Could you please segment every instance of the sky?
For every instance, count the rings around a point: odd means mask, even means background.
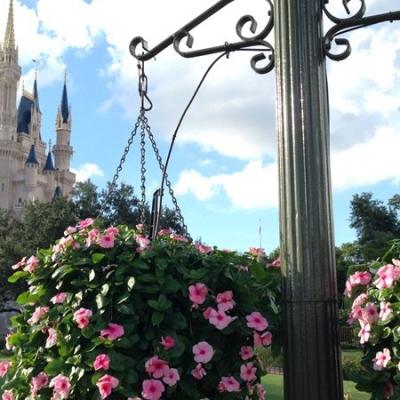
[[[130,40],[136,36],[143,36],[152,47],[213,4],[215,0],[15,0],[15,27],[22,73],[20,88],[31,89],[36,68],[42,114],[42,139],[54,141],[56,112],[60,102],[65,69],[73,119],[72,142],[74,153],[72,164],[79,180],[91,179],[101,189],[111,180],[138,114],[137,64],[128,51]],[[235,53],[220,61],[213,69],[188,113],[179,132],[169,167],[169,174],[191,236],[220,247],[241,250],[260,245],[270,252],[279,245],[277,159],[277,141],[275,125],[275,74],[257,75],[250,67],[250,54]],[[386,24],[361,30],[349,35],[353,50],[351,57],[341,62],[328,61],[331,125],[331,156],[336,244],[355,240],[355,232],[349,228],[350,204],[353,194],[370,191],[379,199],[385,201],[399,191],[400,164],[398,155],[400,147],[400,23]],[[204,72],[215,56],[184,60],[170,48],[145,64],[149,84],[149,96],[155,106],[147,115],[163,159],[167,153],[169,142],[182,112]],[[260,30],[267,20],[268,4],[263,0],[239,1],[233,3],[193,32],[195,49],[237,41],[234,24],[243,14],[257,15]],[[140,197],[140,142],[136,139],[122,172],[122,181],[133,185]],[[147,150],[147,193],[149,200],[159,184],[161,175],[149,144]],[[399,9],[398,0],[367,0],[367,15]],[[5,28],[9,0],[0,0],[0,34]],[[342,13],[341,0],[331,0],[330,10]],[[356,8],[360,3],[354,0],[349,5]],[[260,223],[263,229],[261,239],[259,235]]]

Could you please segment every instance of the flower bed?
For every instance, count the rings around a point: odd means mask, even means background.
[[[276,301],[280,280],[279,269],[267,266],[256,250],[243,255],[198,244],[192,245],[187,239],[168,230],[161,231],[158,238],[150,242],[140,229],[133,230],[124,226],[100,229],[93,220],[88,219],[66,230],[65,236],[54,246],[16,264],[10,280],[26,279],[30,290],[18,296],[18,302],[24,305],[24,313],[13,318],[13,332],[7,338],[7,347],[13,350],[13,357],[8,361],[0,362],[0,375],[6,380],[0,391],[3,400],[36,399],[42,400],[77,399],[148,399],[264,399],[265,392],[260,382],[261,371],[254,349],[259,346],[274,346],[279,350],[279,340],[275,340],[275,330],[280,326]]]
[[[357,389],[371,393],[374,400],[389,399],[400,399],[400,273],[400,241],[394,241],[390,249],[379,262],[375,262],[350,276],[346,284],[346,295],[352,299],[352,306],[348,322],[357,327],[356,331],[358,338],[364,349],[364,355],[361,362],[361,371],[355,372],[351,378],[357,382]]]

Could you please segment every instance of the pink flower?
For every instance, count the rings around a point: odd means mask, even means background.
[[[263,331],[267,329],[269,325],[267,320],[258,312],[252,312],[250,315],[246,316],[247,324],[248,327],[254,329],[258,331]]]
[[[370,324],[372,324],[379,320],[379,315],[377,309],[377,308],[374,303],[368,303],[363,310],[362,315],[363,319]]]
[[[49,387],[54,389],[53,390],[55,395],[59,398],[68,398],[70,389],[71,389],[71,385],[68,377],[59,374],[50,381],[50,383]]]
[[[363,319],[363,309],[360,307],[362,306],[357,306],[353,307],[350,313],[349,318],[347,321],[349,325],[351,325],[357,320]]]
[[[273,266],[271,267],[280,268],[281,266],[281,260],[280,256],[275,260],[273,261],[271,265]]]
[[[266,396],[266,392],[264,386],[261,384],[256,384],[257,394],[258,396],[258,400],[265,400]]]
[[[168,372],[169,368],[168,363],[157,356],[154,356],[148,360],[145,364],[145,369],[148,374],[153,376],[155,378],[159,379],[161,378]]]
[[[144,228],[144,225],[142,224],[138,224],[136,225],[136,229],[138,232],[142,232]]]
[[[174,240],[179,242],[188,243],[189,241],[190,240],[186,237],[182,235],[177,235],[179,234],[172,233],[170,237]]]
[[[241,379],[245,381],[250,382],[256,379],[256,375],[257,369],[252,362],[248,362],[250,363],[244,364],[242,365],[240,369],[240,375]]]
[[[95,221],[91,218],[86,218],[86,219],[79,222],[77,226],[78,229],[80,230],[85,229],[92,225],[94,222]]]
[[[359,322],[361,326],[360,333],[359,331],[358,335],[360,338],[360,343],[363,344],[367,342],[368,342],[370,335],[370,331],[371,329],[370,324],[367,323],[362,320],[359,320]]]
[[[115,227],[111,227],[107,228],[105,232],[106,232],[106,235],[109,235],[114,237],[114,238],[118,236],[119,232],[119,229]]]
[[[371,361],[373,361],[373,369],[379,371],[381,371],[384,367],[385,369],[387,365],[391,360],[390,350],[386,348],[384,348],[382,352],[377,352],[375,358]]]
[[[212,307],[208,307],[204,310],[203,315],[203,317],[207,320],[209,320],[212,312],[213,310],[213,308]]]
[[[161,338],[161,342],[160,342],[164,348],[165,351],[167,351],[175,346],[176,343],[173,337],[169,336],[165,337],[165,338],[163,337]]]
[[[162,394],[165,390],[163,383],[158,380],[152,379],[148,380],[144,380],[142,386],[142,395],[144,399],[149,400],[158,400],[161,398]]]
[[[260,248],[250,247],[248,252],[252,255],[258,257],[265,256],[265,250],[262,248]]]
[[[40,372],[37,376],[32,378],[30,386],[31,388],[31,394],[34,398],[36,396],[37,392],[48,385],[48,375],[44,372]]]
[[[46,348],[50,348],[54,346],[57,342],[57,333],[55,329],[51,328],[49,328],[48,331],[48,336],[46,340],[46,344],[45,346]]]
[[[85,308],[81,308],[75,312],[73,318],[73,319],[79,328],[82,329],[84,328],[88,325],[93,314],[91,310]]]
[[[4,377],[7,373],[9,369],[11,366],[11,362],[6,360],[7,361],[0,361],[0,377]]]
[[[392,383],[388,381],[385,385],[384,390],[384,395],[385,399],[389,399],[392,398],[394,393],[394,389]]]
[[[104,235],[99,237],[98,242],[99,246],[106,249],[113,248],[114,246],[115,237],[111,235],[106,234]]]
[[[139,253],[140,253],[149,248],[151,244],[151,241],[146,237],[142,235],[136,235],[135,239],[139,247],[136,251]]]
[[[15,400],[15,398],[12,392],[13,391],[5,391],[2,396],[2,400]]]
[[[26,259],[28,257],[23,257],[20,261],[10,267],[14,270],[15,270],[19,269],[25,265]]]
[[[383,266],[376,272],[379,276],[379,278],[373,282],[375,286],[379,289],[391,288],[394,282],[398,280],[400,277],[400,273],[399,275],[400,268],[395,268],[392,264],[388,264]]]
[[[93,229],[88,232],[88,236],[86,240],[86,246],[89,247],[94,243],[96,243],[99,236],[99,232],[97,229]]]
[[[261,335],[256,332],[255,331],[253,337],[254,343],[254,347],[263,346],[267,347],[268,346],[272,343],[272,333],[267,331],[262,334]]]
[[[108,328],[101,330],[100,335],[101,338],[106,338],[111,341],[113,341],[124,335],[124,327],[121,325],[114,323],[109,323]]]
[[[157,235],[160,236],[171,236],[169,235],[173,234],[173,230],[171,228],[167,228],[165,229],[160,229]]]
[[[241,348],[240,355],[242,360],[246,360],[251,358],[254,356],[254,352],[252,347],[250,346],[242,346]]]
[[[32,273],[36,270],[39,265],[39,260],[37,257],[33,256],[32,256],[27,260],[26,265],[24,268],[24,272],[25,271]]]
[[[224,291],[226,292],[219,293],[216,298],[216,300],[218,304],[218,310],[223,311],[227,311],[235,307],[236,302],[233,299],[233,295],[232,291]]]
[[[210,324],[214,325],[217,329],[222,330],[228,326],[228,325],[235,319],[228,315],[227,315],[222,311],[217,311],[213,309],[212,309],[210,313],[210,317],[209,320]]]
[[[67,293],[63,292],[59,292],[61,293],[57,293],[54,297],[52,297],[50,301],[54,304],[63,304],[67,297]]]
[[[206,285],[202,283],[196,283],[196,284],[189,286],[189,299],[195,304],[200,305],[204,303],[206,299],[208,293],[208,289]]]
[[[173,386],[180,380],[180,376],[176,368],[168,368],[167,372],[164,375],[162,379],[164,383],[165,383],[169,386]]]
[[[108,370],[110,365],[110,358],[105,354],[99,354],[96,358],[93,364],[94,369],[97,371],[101,369],[106,370]]]
[[[345,296],[350,298],[352,294],[352,286],[349,279],[347,281],[346,279],[344,294]]]
[[[393,311],[391,308],[391,304],[387,302],[381,302],[380,305],[380,309],[379,318],[383,321],[387,321],[391,316]]]
[[[200,380],[206,375],[206,371],[203,367],[201,363],[198,363],[195,368],[191,372],[192,375],[195,379]]]
[[[64,232],[64,236],[68,236],[72,234],[77,232],[77,227],[75,227],[69,226],[69,228],[68,226]]]
[[[116,378],[110,375],[104,375],[97,381],[96,386],[98,387],[100,394],[101,398],[104,399],[108,397],[112,392],[112,389],[115,389],[119,384],[119,380]]]
[[[363,293],[362,293],[353,301],[352,308],[356,308],[355,307],[364,305],[367,302],[368,298],[367,294]]]
[[[349,277],[350,285],[351,283],[352,287],[359,285],[366,285],[371,281],[372,277],[372,276],[369,272],[365,271],[357,271]]]
[[[49,310],[49,307],[36,307],[36,308],[31,317],[27,322],[31,325],[35,324],[41,320],[47,314]]]
[[[221,380],[218,385],[218,390],[221,392],[226,392],[224,391],[231,392],[239,392],[240,390],[240,385],[238,381],[232,376],[228,377],[222,377]]]
[[[203,341],[193,346],[192,350],[194,355],[194,360],[198,363],[208,363],[212,358],[214,354],[214,351],[212,346],[208,343],[204,341]]]
[[[200,253],[204,254],[208,254],[212,252],[213,251],[212,247],[204,245],[200,243],[196,243],[195,246],[195,247]]]

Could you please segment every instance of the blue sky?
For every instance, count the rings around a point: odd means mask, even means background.
[[[81,180],[89,177],[101,188],[111,179],[138,113],[137,74],[136,63],[127,50],[130,40],[137,35],[145,36],[151,47],[212,4],[214,0],[145,0],[15,0],[16,34],[26,89],[31,89],[35,66],[31,59],[37,59],[39,93],[43,116],[42,135],[45,140],[54,139],[54,125],[57,108],[60,101],[65,67],[68,71],[68,86],[73,119],[72,143],[75,151],[72,165]],[[262,244],[268,252],[278,246],[279,237],[277,195],[275,112],[275,78],[273,73],[267,76],[256,75],[250,68],[248,54],[233,54],[229,60],[223,60],[215,67],[192,107],[179,133],[170,166],[170,175],[191,234],[209,244],[240,250],[259,245],[258,227],[261,219],[263,229]],[[353,194],[368,191],[374,192],[376,197],[384,200],[399,192],[400,164],[397,157],[400,144],[399,96],[400,92],[400,24],[388,24],[354,33],[351,37],[353,52],[351,58],[340,63],[328,61],[331,108],[332,169],[333,177],[336,244],[355,239],[355,234],[349,227],[349,204]],[[148,117],[163,157],[179,116],[211,59],[185,60],[170,50],[145,64],[149,82],[149,95],[155,104]],[[226,41],[236,41],[234,26],[240,16],[250,13],[259,16],[260,28],[265,19],[265,0],[256,0],[251,6],[245,1],[235,2],[195,32],[195,47],[222,44]],[[122,180],[139,188],[139,149],[137,139],[122,173]],[[149,146],[148,175],[149,196],[157,186],[160,176]],[[369,14],[396,9],[396,1],[368,0]],[[0,31],[5,28],[8,0],[0,0]],[[342,1],[331,1],[333,8]]]

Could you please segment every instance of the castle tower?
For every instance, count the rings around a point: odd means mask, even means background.
[[[27,192],[26,201],[32,201],[36,200],[35,191],[37,185],[38,177],[39,163],[36,157],[35,145],[32,144],[27,158],[25,164],[24,173],[25,171],[25,183]]]
[[[43,169],[43,173],[47,180],[46,197],[51,199],[54,194],[55,188],[55,180],[56,170],[54,166],[53,159],[51,152],[51,144],[49,144],[49,150],[47,156],[45,165]]]
[[[21,69],[18,63],[18,49],[15,44],[14,23],[13,0],[10,0],[8,18],[3,44],[0,48],[0,140],[8,140],[17,141],[17,135],[15,134],[16,118],[16,99],[17,87],[21,74]]]
[[[70,167],[70,163],[73,152],[73,150],[70,144],[71,134],[71,125],[72,121],[70,108],[68,102],[66,79],[65,77],[60,107],[59,107],[56,119],[56,144],[53,148],[53,152],[55,159],[55,166],[57,170],[63,171],[67,171]]]

